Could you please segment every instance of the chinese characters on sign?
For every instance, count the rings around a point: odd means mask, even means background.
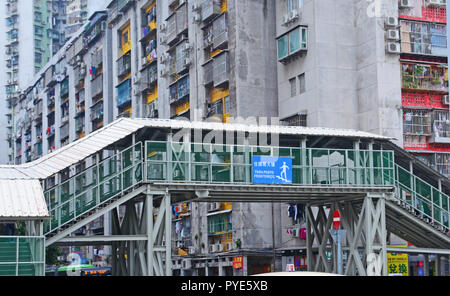
[[[239,257],[233,257],[233,268],[236,269],[242,269],[243,267],[243,257],[241,256],[237,256]]]
[[[285,158],[262,156],[253,156],[253,183],[258,184],[292,184],[292,158]]]
[[[408,260],[408,254],[404,253],[387,253],[387,269],[388,275],[398,275],[407,276],[409,275]],[[406,247],[404,246],[393,246],[396,247]]]

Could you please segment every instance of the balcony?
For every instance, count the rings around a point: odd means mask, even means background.
[[[307,27],[299,26],[277,38],[278,46],[278,61],[283,64],[287,64],[303,54],[305,54],[308,48]]]
[[[434,91],[443,92],[448,92],[448,70],[445,66],[431,65],[422,64],[406,63],[402,63],[402,88],[412,90]]]
[[[177,18],[175,13],[174,12],[167,20],[167,26],[165,35],[166,39],[168,45],[172,45],[177,38]]]
[[[123,56],[117,61],[117,68],[118,76],[121,77],[122,77],[130,73],[131,71],[131,55],[132,54],[128,53]]]
[[[203,84],[206,86],[208,86],[212,84],[213,82],[213,70],[214,66],[213,59],[211,59],[203,65],[204,71],[204,79]]]
[[[176,73],[181,75],[185,73],[189,68],[190,63],[191,65],[190,54],[190,44],[186,41],[184,41],[179,44],[176,48]]]
[[[229,81],[229,56],[228,52],[225,51],[214,57],[213,68],[213,83],[215,88],[223,86],[223,85]]]
[[[103,119],[103,102],[99,102],[101,103],[97,104],[91,108],[91,115],[90,117],[91,121],[95,121],[93,122],[99,121]]]
[[[177,29],[176,31],[177,35],[183,34],[183,33],[187,31],[188,27],[188,6],[185,1],[185,3],[178,7],[176,11],[176,25]]]
[[[92,81],[91,82],[91,96],[93,99],[98,97],[102,95],[103,93],[103,74],[101,74],[98,76]]]
[[[223,13],[221,16],[214,20],[213,25],[213,37],[212,41],[214,50],[215,49],[223,49],[227,47],[228,43],[228,29],[227,14]]]
[[[118,108],[122,108],[127,105],[131,104],[131,79],[127,79],[118,86],[117,89],[118,97],[117,102],[117,106]]]
[[[203,0],[201,6],[201,14],[203,22],[207,22],[211,19],[221,13],[221,5],[219,1],[213,0]]]
[[[141,74],[140,87],[140,91],[142,92],[147,90],[153,87],[158,79],[157,66],[158,65],[154,64],[144,70]]]
[[[62,141],[68,138],[69,136],[69,124],[67,121],[65,124],[61,126],[60,131],[60,137],[61,141]]]
[[[402,20],[400,23],[401,47],[402,53],[407,53],[424,55],[443,56],[447,56],[447,36],[446,38],[447,30],[446,25],[432,23]]]

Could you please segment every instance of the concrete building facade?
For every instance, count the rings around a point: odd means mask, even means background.
[[[362,130],[395,138],[398,145],[416,153],[422,159],[430,158],[429,164],[442,172],[446,163],[443,157],[450,149],[446,132],[448,108],[448,87],[447,59],[443,53],[447,48],[445,10],[440,4],[422,0],[401,1],[321,0],[242,1],[234,0],[172,0],[168,1],[152,0],[126,1],[108,1],[106,8],[91,15],[89,19],[52,58],[20,95],[14,110],[15,163],[23,163],[40,157],[85,136],[122,117],[168,118],[184,120],[227,122],[236,117],[279,117],[285,124]],[[226,203],[196,204],[184,203],[173,207],[174,274],[183,275],[246,275],[284,268],[288,264],[293,264],[300,270],[305,268],[305,222],[302,205]],[[76,170],[82,170],[91,164],[80,163]]]

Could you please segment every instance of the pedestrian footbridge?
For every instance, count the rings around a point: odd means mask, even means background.
[[[111,244],[113,248],[113,273],[117,275],[171,275],[171,226],[172,220],[171,205],[186,201],[207,202],[296,202],[305,204],[307,211],[307,266],[312,271],[337,272],[337,263],[327,260],[325,252],[333,242],[328,231],[331,227],[333,210],[338,209],[342,217],[342,227],[347,230],[346,241],[349,257],[343,272],[349,275],[366,275],[371,273],[367,259],[369,255],[380,256],[382,264],[379,274],[387,276],[386,255],[388,251],[387,234],[393,233],[421,250],[445,255],[450,254],[449,196],[450,186],[448,179],[418,161],[387,138],[364,132],[316,128],[207,123],[166,120],[132,119],[121,119],[97,131],[30,164],[0,167],[0,180],[13,184],[18,180],[39,181],[48,212],[36,237],[45,238],[45,246],[56,244]],[[291,180],[285,184],[257,183],[254,179],[254,159],[291,159]],[[111,213],[112,224],[111,235],[90,237],[71,237],[70,234],[107,213]],[[125,216],[120,220],[116,209],[122,205],[126,206]],[[11,252],[9,262],[19,262],[20,258]],[[142,204],[142,211],[136,212],[136,203]]]

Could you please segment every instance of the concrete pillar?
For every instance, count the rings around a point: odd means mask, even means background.
[[[424,256],[424,260],[423,271],[424,271],[423,275],[425,276],[429,276],[429,255],[427,254],[422,255]]]
[[[441,271],[442,267],[441,260],[441,255],[437,254],[436,257],[436,274],[437,276],[441,276],[442,274],[442,269]]]

